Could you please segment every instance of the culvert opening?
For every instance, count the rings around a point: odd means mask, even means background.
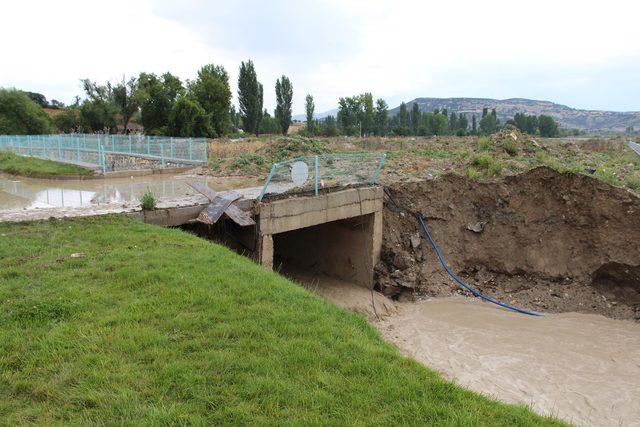
[[[243,227],[228,219],[221,218],[217,223],[210,225],[199,222],[187,223],[180,226],[181,229],[190,233],[194,234],[203,239],[210,240],[223,245],[242,255],[257,260],[256,231],[255,226]]]
[[[274,269],[296,278],[306,281],[313,277],[319,278],[324,277],[334,278],[364,286],[368,288],[372,287],[373,271],[372,259],[373,255],[374,213],[362,216],[330,222],[280,233],[273,235],[273,261]]]

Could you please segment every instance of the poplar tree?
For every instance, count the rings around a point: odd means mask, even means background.
[[[315,124],[313,119],[315,107],[314,102],[313,96],[307,93],[305,100],[306,119],[307,127],[307,131],[312,135],[314,134],[314,130]]]
[[[245,132],[259,134],[261,120],[263,116],[263,86],[258,81],[253,62],[250,60],[241,63],[238,81],[238,96],[240,112]]]
[[[284,75],[276,81],[275,91],[276,89],[276,103],[275,118],[279,125],[281,131],[285,136],[288,132],[288,130],[291,123],[292,109],[292,96],[293,92],[292,85],[289,79]]]

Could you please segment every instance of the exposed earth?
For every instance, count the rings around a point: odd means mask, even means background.
[[[627,190],[610,186],[587,176],[559,173],[549,168],[541,167],[524,174],[508,177],[501,181],[481,183],[450,174],[434,180],[389,185],[387,189],[390,197],[385,203],[384,222],[385,229],[381,261],[376,267],[377,289],[393,298],[448,296],[464,292],[447,277],[439,264],[413,213],[421,213],[452,270],[478,289],[506,302],[545,312],[574,312],[595,313],[618,319],[640,319],[640,197]]]

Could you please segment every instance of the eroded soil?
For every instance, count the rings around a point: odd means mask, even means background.
[[[454,175],[447,175],[434,180],[388,185],[387,190],[390,197],[385,201],[384,224],[385,229],[381,261],[376,267],[376,287],[383,293],[393,298],[448,296],[464,292],[445,275],[428,242],[423,236],[414,214],[421,213],[451,268],[471,285],[503,301],[546,312],[575,312],[596,313],[619,319],[640,319],[640,198],[630,191],[609,185],[583,175],[561,174],[549,168],[541,167],[520,175],[508,177],[499,182],[478,182]]]

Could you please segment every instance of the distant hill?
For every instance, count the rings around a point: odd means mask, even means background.
[[[479,119],[485,106],[490,110],[495,108],[498,117],[502,123],[511,118],[517,113],[536,114],[534,115],[546,114],[555,118],[563,128],[585,130],[592,133],[624,132],[628,126],[633,126],[636,130],[640,129],[640,112],[622,112],[591,110],[582,110],[551,102],[518,98],[500,100],[485,98],[424,98],[415,99],[407,103],[407,109],[411,110],[413,103],[417,102],[421,111],[430,111],[446,108],[449,112],[464,113],[470,116],[475,114]],[[330,114],[337,115],[337,109],[323,113],[317,114],[316,118],[323,118]],[[390,115],[396,115],[400,106],[390,109]],[[304,114],[299,120],[305,120]]]
[[[556,119],[562,128],[579,129],[595,133],[604,132],[624,132],[627,127],[631,126],[640,130],[640,112],[620,112],[576,109],[563,105],[547,101],[542,101],[519,98],[501,100],[482,98],[417,98],[407,103],[407,108],[411,110],[413,103],[417,102],[421,111],[430,111],[446,108],[449,112],[464,113],[470,116],[475,114],[479,119],[485,106],[490,110],[495,108],[498,117],[502,123],[511,118],[517,113],[524,113],[534,115],[546,114]],[[389,111],[391,115],[396,114],[399,110],[399,106]]]
[[[319,113],[315,113],[314,116],[315,119],[323,119],[331,115],[335,117],[337,115],[338,109],[336,108],[331,110]],[[300,114],[296,115],[293,115],[292,118],[293,120],[306,121],[306,114]]]

